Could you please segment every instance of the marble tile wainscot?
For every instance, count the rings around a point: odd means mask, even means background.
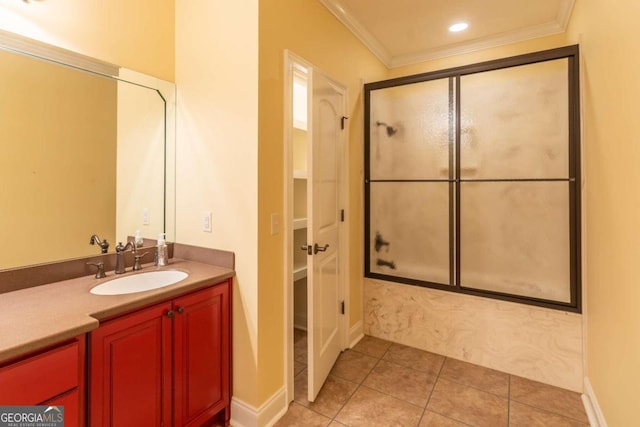
[[[368,279],[364,279],[364,334],[372,336],[461,360],[578,392],[583,392],[583,339],[582,316],[578,314],[431,289]]]

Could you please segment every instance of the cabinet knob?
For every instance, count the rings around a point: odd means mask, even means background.
[[[179,314],[180,314],[184,313],[185,309],[184,311],[184,307],[179,307],[177,310]]]
[[[173,310],[169,310],[166,315],[168,315],[166,316],[170,318],[174,317],[174,313],[175,314]]]

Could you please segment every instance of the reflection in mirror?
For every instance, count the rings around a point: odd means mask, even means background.
[[[109,241],[112,252],[118,241],[124,241],[138,230],[146,238],[156,238],[159,233],[166,232],[169,240],[173,239],[173,189],[165,187],[173,182],[173,170],[165,171],[165,164],[173,165],[174,88],[173,84],[113,66],[116,76],[108,76],[9,50],[0,45],[0,125],[2,152],[0,159],[0,238],[3,243],[0,253],[0,270],[98,254],[101,247],[88,244],[93,233]],[[76,55],[64,50],[67,57]],[[166,210],[166,200],[171,208]]]

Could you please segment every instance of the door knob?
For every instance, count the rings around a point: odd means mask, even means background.
[[[322,247],[321,247],[316,243],[315,242],[313,249],[314,250],[314,254],[317,254],[318,252],[322,252],[326,251],[329,246],[329,244],[326,244]]]

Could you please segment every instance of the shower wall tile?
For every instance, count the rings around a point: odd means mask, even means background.
[[[582,316],[578,314],[436,290],[369,279],[364,279],[364,334],[372,336],[443,355],[574,391],[582,392],[583,377],[582,328]]]

